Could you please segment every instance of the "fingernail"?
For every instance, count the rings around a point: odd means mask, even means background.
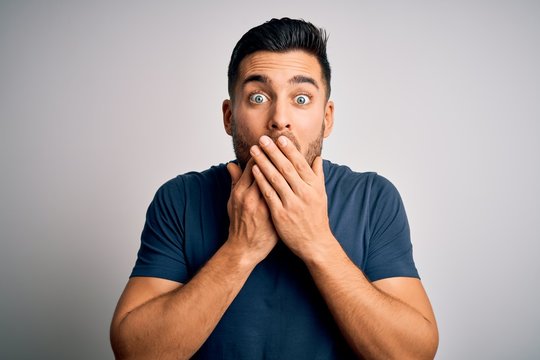
[[[261,153],[260,152],[259,148],[255,145],[251,147],[250,151],[252,155],[253,156],[257,156]]]
[[[260,139],[260,143],[265,146],[269,145],[271,141],[271,139],[270,138],[266,136],[262,136]]]
[[[283,146],[286,146],[288,142],[287,143],[287,138],[284,136],[280,136],[278,139],[279,143]]]

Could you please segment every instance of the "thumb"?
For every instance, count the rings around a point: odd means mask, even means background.
[[[323,161],[321,157],[319,156],[317,156],[314,160],[312,164],[312,169],[314,173],[315,173],[317,177],[321,177],[324,178]]]
[[[226,166],[229,173],[231,177],[231,186],[234,187],[240,178],[242,173],[240,167],[236,164],[232,162],[229,162]]]

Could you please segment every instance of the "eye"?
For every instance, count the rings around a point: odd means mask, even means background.
[[[295,103],[299,105],[305,105],[309,103],[310,103],[311,100],[310,100],[309,96],[305,95],[299,95],[294,98]]]
[[[267,101],[268,101],[268,99],[265,95],[258,93],[256,93],[249,96],[249,101],[256,104],[261,104]]]

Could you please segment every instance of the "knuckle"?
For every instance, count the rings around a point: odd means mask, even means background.
[[[273,184],[277,184],[279,182],[280,176],[276,174],[274,174],[270,176],[269,181]]]
[[[296,193],[298,197],[302,199],[306,197],[306,193],[305,189],[301,186],[299,186],[296,190],[295,188],[295,193]]]
[[[272,191],[268,190],[265,190],[263,194],[266,199],[271,199],[273,195]]]
[[[279,170],[283,175],[289,175],[293,173],[294,169],[294,168],[289,162],[288,164],[282,165]]]
[[[307,163],[308,162],[302,161],[296,165],[298,171],[301,172],[305,172],[307,171],[309,167]]]
[[[275,215],[276,218],[278,222],[282,223],[286,222],[287,219],[289,214],[285,211],[277,211]]]

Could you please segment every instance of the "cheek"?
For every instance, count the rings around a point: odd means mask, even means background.
[[[312,138],[315,136],[319,136],[323,125],[324,113],[317,109],[309,109],[307,110],[300,110],[295,112],[295,126],[298,133],[304,135],[305,138]]]
[[[242,139],[242,141],[247,143],[249,144],[253,144],[253,141],[254,135],[251,130],[247,127],[245,125],[242,121],[237,121],[235,124],[235,128],[236,136]]]
[[[256,144],[260,136],[262,136],[265,132],[266,127],[260,112],[249,109],[245,109],[239,108],[233,114],[233,120],[235,123],[237,133],[249,144]]]

